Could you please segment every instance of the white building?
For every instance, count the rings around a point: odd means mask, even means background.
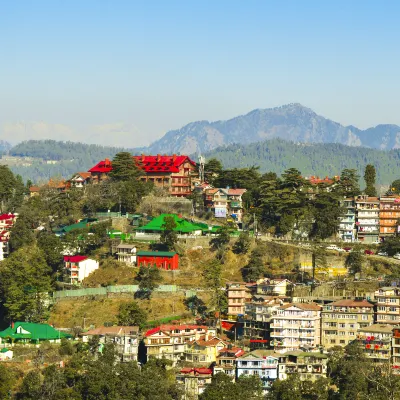
[[[344,216],[340,218],[339,231],[339,236],[342,241],[347,242],[351,242],[355,241],[356,235],[355,225],[356,221],[355,204],[354,199],[348,198],[343,201],[343,206],[346,210]]]
[[[137,251],[135,246],[131,244],[124,244],[122,243],[118,245],[116,249],[117,253],[118,261],[121,262],[128,263],[126,264],[132,265],[136,264],[136,251]]]
[[[82,282],[86,278],[94,271],[99,268],[99,263],[95,260],[91,259],[86,256],[76,255],[72,256],[64,256],[64,269],[66,273],[67,277],[69,283],[74,284],[78,284]]]

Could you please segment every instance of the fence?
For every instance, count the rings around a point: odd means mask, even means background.
[[[83,289],[69,290],[53,292],[52,296],[54,300],[72,297],[98,296],[106,296],[110,293],[134,293],[140,290],[139,289],[138,285],[118,285],[114,286],[110,286],[97,288],[87,288]],[[176,292],[180,290],[176,285],[161,285],[154,291],[163,292]]]

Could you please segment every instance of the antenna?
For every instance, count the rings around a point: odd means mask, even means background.
[[[204,183],[205,177],[205,157],[204,157],[200,155],[199,158],[199,173],[200,183]]]

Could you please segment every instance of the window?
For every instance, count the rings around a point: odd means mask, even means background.
[[[362,320],[368,320],[368,315],[362,315]]]
[[[345,344],[345,340],[340,340],[340,344]]]
[[[336,344],[336,340],[335,339],[331,339],[330,342],[332,344]]]

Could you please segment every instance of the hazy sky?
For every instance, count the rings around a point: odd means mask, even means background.
[[[400,66],[400,29],[399,25],[400,1],[334,0],[217,1],[187,1],[51,0],[0,0],[0,138],[17,141],[27,137],[67,139],[131,146],[146,145],[171,129],[176,129],[192,121],[227,119],[257,108],[266,108],[298,101],[322,115],[344,124],[352,124],[362,128],[382,123],[400,123]]]

